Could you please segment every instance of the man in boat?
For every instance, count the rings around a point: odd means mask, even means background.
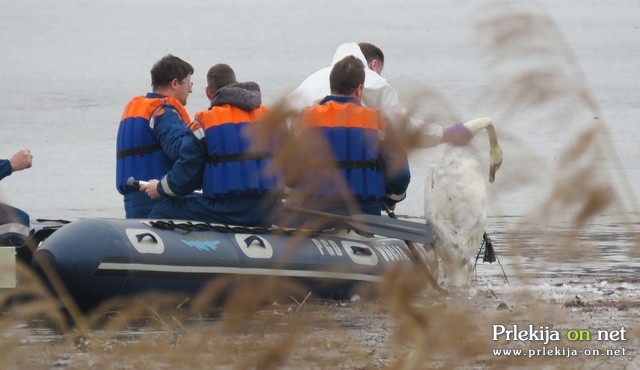
[[[287,185],[296,189],[287,201],[305,208],[340,214],[354,214],[363,213],[380,215],[384,202],[391,207],[403,199],[410,180],[410,173],[406,154],[394,139],[392,129],[379,111],[362,105],[365,80],[365,65],[359,58],[349,55],[334,64],[329,77],[331,94],[325,97],[316,105],[306,108],[294,120],[291,128],[294,142],[300,143],[296,157],[291,159],[286,168]]]
[[[30,219],[28,214],[20,209],[1,203],[0,204],[0,244],[8,243],[12,245],[22,245],[26,240],[29,235],[29,231]],[[0,160],[0,180],[10,175],[15,172],[30,168],[32,164],[33,155],[29,149],[23,149],[13,154],[10,159],[4,159]]]
[[[407,109],[400,104],[396,90],[380,75],[384,66],[384,55],[380,49],[371,43],[346,43],[339,46],[334,55],[331,66],[323,68],[312,74],[299,85],[287,98],[287,103],[295,112],[299,112],[305,107],[312,105],[330,93],[329,77],[332,67],[346,56],[351,55],[359,59],[366,65],[364,89],[361,103],[367,107],[379,109],[380,113],[390,122],[403,122],[408,116]],[[435,124],[427,124],[423,121],[409,116],[409,122],[412,130],[421,130],[423,139],[422,146],[431,147],[442,143],[449,142],[459,145],[466,145],[474,135],[460,123],[455,124],[445,128]]]
[[[152,199],[135,187],[126,184],[130,177],[144,181],[164,176],[179,157],[181,138],[188,130],[187,126],[191,121],[186,109],[187,99],[192,90],[191,80],[194,70],[190,64],[179,58],[169,54],[162,58],[153,65],[151,72],[152,91],[144,96],[134,97],[126,106],[119,125],[117,140],[116,186],[118,191],[123,194],[126,218],[147,218],[149,213],[158,200]]]
[[[271,226],[269,216],[278,203],[283,185],[282,176],[274,170],[272,157],[277,147],[277,138],[264,133],[269,130],[261,130],[266,123],[262,120],[269,112],[268,108],[262,105],[260,87],[254,82],[237,82],[233,69],[226,64],[216,64],[207,72],[207,85],[205,92],[211,103],[209,109],[196,114],[191,133],[184,135],[179,159],[170,171],[159,180],[152,180],[142,188],[151,198],[164,200],[153,208],[149,218],[182,219],[251,226]],[[203,196],[184,196],[193,192],[201,183]]]

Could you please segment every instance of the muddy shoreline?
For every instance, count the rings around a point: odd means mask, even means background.
[[[385,298],[344,301],[289,299],[234,314],[228,310],[207,318],[185,315],[176,307],[172,313],[158,308],[151,301],[139,311],[138,321],[128,316],[130,326],[117,322],[119,313],[110,312],[112,323],[83,336],[76,328],[60,334],[49,330],[46,320],[32,319],[4,326],[0,343],[6,368],[65,369],[88,368],[292,368],[395,368],[462,367],[475,368],[560,366],[564,368],[639,368],[637,318],[640,313],[640,280],[626,278],[590,279],[558,278],[529,281],[513,279],[508,284],[498,278],[479,278],[466,290],[454,292],[445,297],[425,294],[402,303],[392,295]],[[503,334],[494,342],[494,325],[526,331],[506,340]],[[593,335],[589,341],[570,341],[566,336],[580,330],[587,330]],[[619,332],[622,327],[624,340],[596,338],[597,331]],[[524,350],[520,355],[497,355],[495,350]],[[13,314],[5,310],[0,318],[5,325]],[[560,338],[548,337],[556,331]]]

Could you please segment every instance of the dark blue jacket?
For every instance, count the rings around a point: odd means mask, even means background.
[[[12,170],[10,162],[8,159],[2,159],[4,160],[0,160],[0,180],[4,179],[3,178],[12,174]]]
[[[30,224],[30,219],[27,213],[17,208],[0,203],[0,225],[12,223],[20,223],[28,228]],[[25,227],[24,233],[20,233],[12,231],[5,233],[2,227],[0,227],[0,244],[5,243],[9,243],[9,245],[23,245],[28,235],[28,231]],[[0,180],[12,174],[12,170],[10,160],[4,159],[0,161]]]
[[[244,131],[227,130],[223,136],[217,126],[207,128],[209,116],[219,114],[224,116],[219,123],[229,118],[229,126],[234,124],[231,116],[225,117],[232,112],[246,112],[250,113],[258,111],[264,113],[267,109],[261,105],[260,91],[257,84],[251,82],[230,84],[218,90],[213,96],[210,110],[198,113],[192,127],[192,131],[183,136],[178,159],[170,171],[160,181],[158,192],[163,196],[185,196],[201,186],[207,197],[217,199],[262,195],[269,191],[282,185],[277,179],[265,175],[266,158],[246,161],[255,164],[255,171],[251,172],[249,163],[238,164],[239,160],[231,158],[241,152],[250,150],[251,145],[243,135]],[[240,165],[243,171],[216,171],[216,161]],[[254,177],[259,179],[256,186],[251,185]],[[225,151],[218,151],[222,146]],[[201,123],[200,119],[208,120]]]
[[[227,130],[222,137],[218,137],[220,130],[211,130],[205,135],[205,126],[196,119],[192,126],[192,130],[183,135],[178,159],[168,173],[160,180],[157,189],[164,199],[149,213],[149,218],[175,218],[211,222],[245,225],[271,226],[269,217],[277,202],[268,191],[272,189],[278,190],[282,183],[272,182],[272,178],[259,181],[257,187],[253,187],[252,178],[262,176],[263,165],[259,162],[267,159],[249,159],[250,164],[235,166],[238,171],[216,171],[211,168],[206,172],[204,168],[219,162],[240,164],[231,148],[239,145],[243,150],[251,148],[240,136],[245,130]],[[224,114],[241,111],[251,112],[265,110],[261,105],[261,99],[258,85],[254,83],[237,83],[220,88],[212,98],[212,110],[205,111],[204,114]],[[199,187],[203,188],[204,196],[176,197],[190,194]],[[224,151],[219,153],[214,150],[218,145],[227,147]],[[252,163],[257,171],[250,171]],[[212,160],[208,147],[212,148]],[[195,117],[203,117],[199,112]]]

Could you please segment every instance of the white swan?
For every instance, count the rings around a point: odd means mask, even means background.
[[[467,282],[472,272],[475,256],[482,242],[485,228],[486,218],[487,197],[484,178],[481,172],[481,167],[470,146],[455,146],[448,143],[440,161],[431,170],[425,185],[425,219],[433,226],[434,236],[433,244],[436,252],[442,262],[444,271],[451,286],[460,287]],[[492,121],[488,118],[478,118],[465,123],[465,127],[473,132],[474,136],[483,129],[487,129],[490,145],[490,166],[489,183],[494,181],[496,172],[501,165],[503,156]]]

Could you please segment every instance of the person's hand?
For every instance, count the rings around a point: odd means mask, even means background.
[[[467,145],[469,141],[473,138],[473,133],[468,129],[461,123],[457,123],[448,127],[444,131],[443,138],[443,142],[447,142],[455,145],[462,146]]]
[[[152,179],[147,182],[149,183],[140,186],[140,191],[144,191],[149,197],[153,199],[157,199],[161,198],[161,196],[158,191],[157,188],[159,181],[155,179]]]
[[[10,159],[10,164],[13,172],[22,170],[28,168],[32,167],[32,162],[33,156],[30,150],[25,148],[19,151],[12,155]]]

